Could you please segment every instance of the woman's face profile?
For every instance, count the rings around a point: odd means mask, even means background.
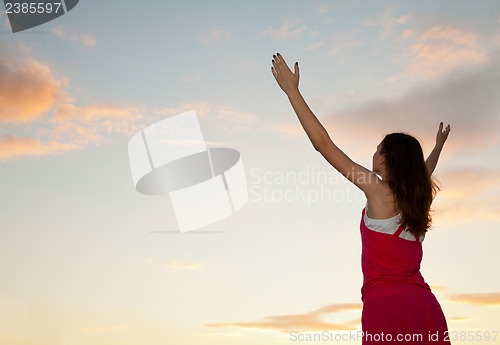
[[[382,143],[381,143],[377,145],[376,151],[373,155],[372,164],[372,171],[378,173],[380,172],[379,168],[384,162],[384,156],[385,155],[381,154],[381,149]]]

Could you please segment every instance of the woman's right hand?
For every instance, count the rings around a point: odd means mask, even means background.
[[[443,132],[443,122],[441,122],[436,136],[436,145],[443,146],[448,137],[449,133],[451,129],[449,123]]]
[[[290,70],[282,56],[278,53],[273,56],[272,65],[273,63],[272,71],[273,75],[281,89],[288,95],[292,92],[298,90],[299,80],[299,70],[298,63],[295,63],[294,68],[295,74]]]

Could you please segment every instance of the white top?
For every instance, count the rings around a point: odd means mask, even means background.
[[[393,217],[385,219],[372,219],[367,216],[368,204],[366,204],[365,209],[364,220],[365,226],[369,229],[377,232],[389,234],[394,235],[399,227],[402,216],[401,212],[397,215]],[[400,234],[399,237],[410,241],[416,241],[415,236],[405,228]],[[419,235],[419,242],[424,242],[425,234]]]

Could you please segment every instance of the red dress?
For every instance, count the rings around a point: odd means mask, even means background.
[[[395,217],[381,220],[368,218],[363,209],[360,227],[362,243],[362,257],[363,285],[361,290],[363,305],[362,318],[363,344],[431,344],[435,345],[450,344],[446,320],[440,305],[428,285],[424,280],[420,272],[420,265],[423,255],[422,248],[423,234],[419,237],[413,235],[398,224],[402,214]]]

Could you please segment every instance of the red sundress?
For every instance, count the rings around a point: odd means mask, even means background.
[[[397,225],[401,215],[385,220],[374,220],[366,217],[369,229],[365,223],[365,209],[363,209],[360,227],[362,243],[362,259],[363,285],[361,290],[363,305],[362,316],[363,344],[431,344],[435,345],[450,344],[446,320],[440,305],[419,271],[423,254],[422,247],[423,236],[419,237],[412,235],[401,226]]]

